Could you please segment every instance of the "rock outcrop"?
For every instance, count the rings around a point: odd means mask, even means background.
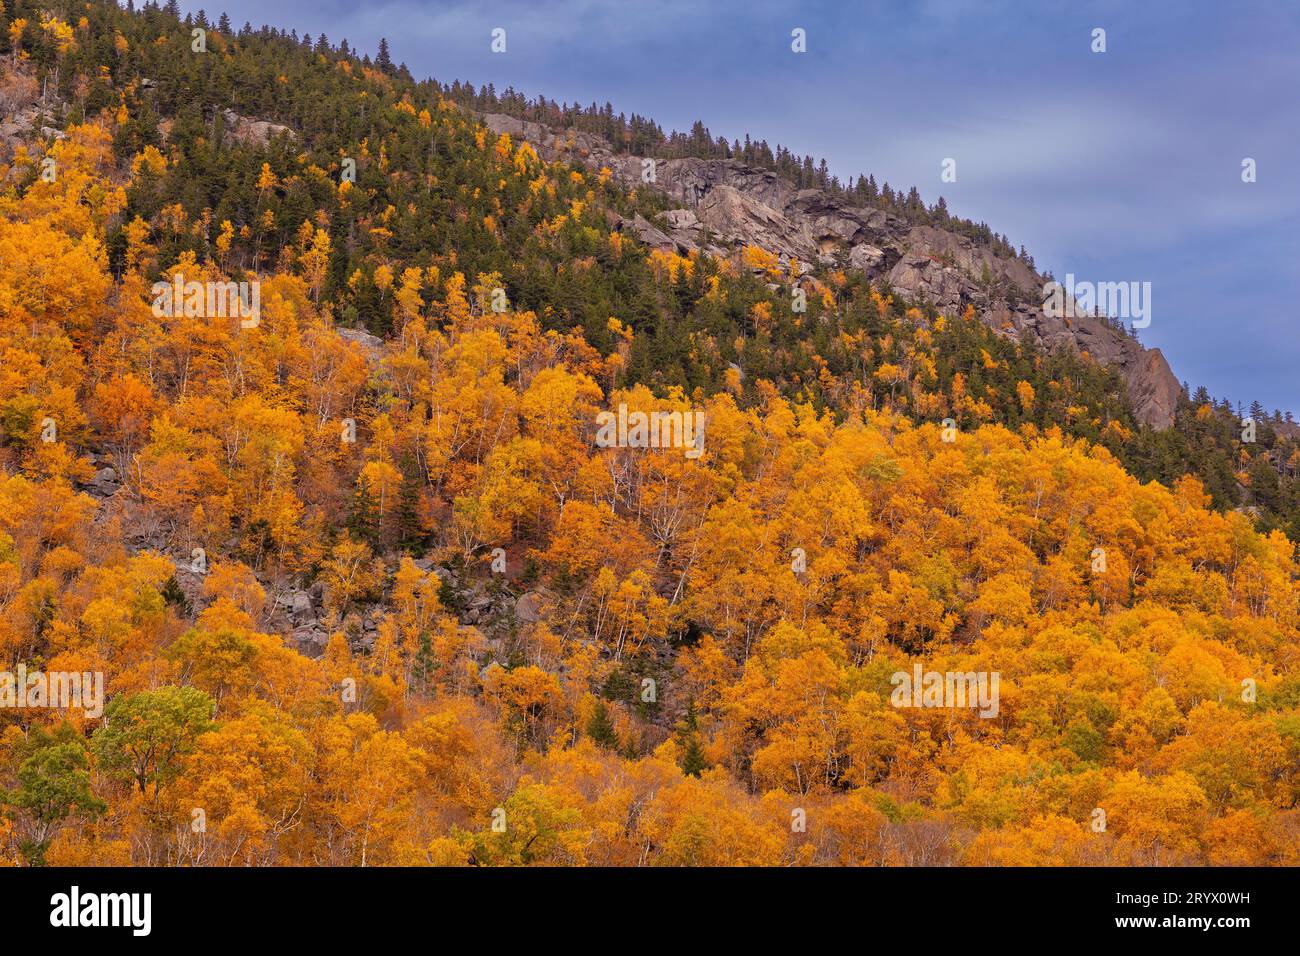
[[[56,94],[48,93],[46,99],[42,97],[31,66],[25,63],[7,64],[0,62],[0,164],[8,164],[18,146],[30,144],[37,136],[60,140],[64,135],[61,131],[47,125],[45,120],[64,106]]]
[[[227,109],[222,111],[225,135],[229,139],[239,143],[257,146],[264,146],[277,136],[282,134],[295,139],[296,133],[289,127],[264,120],[258,120],[242,116],[232,110]]]
[[[629,187],[655,187],[680,204],[651,223],[640,215],[614,224],[651,247],[686,252],[697,249],[728,256],[740,245],[756,245],[783,258],[860,270],[870,279],[883,280],[905,297],[956,314],[971,305],[984,322],[1002,335],[1027,336],[1045,349],[1071,348],[1119,371],[1138,419],[1159,430],[1171,427],[1181,387],[1159,349],[1149,349],[1105,318],[1084,316],[1067,319],[1048,315],[1042,309],[1044,278],[1021,259],[998,257],[988,245],[930,225],[917,225],[890,211],[856,205],[818,189],[800,189],[773,173],[738,161],[691,158],[656,161],[651,168],[638,155],[616,154],[606,140],[582,132],[555,129],[500,114],[485,114],[481,118],[491,131],[531,143],[543,158],[610,170],[613,178]]]

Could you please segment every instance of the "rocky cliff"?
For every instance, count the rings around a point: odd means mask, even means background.
[[[607,141],[581,132],[551,128],[497,113],[480,117],[493,132],[529,141],[544,159],[565,161],[596,169],[607,167],[615,179],[630,187],[655,187],[680,205],[652,223],[639,215],[618,225],[649,245],[685,252],[696,248],[727,256],[741,245],[756,245],[785,258],[861,270],[869,279],[886,281],[903,296],[955,314],[970,304],[983,321],[1000,333],[1018,338],[1025,334],[1046,349],[1071,347],[1117,370],[1125,382],[1138,419],[1159,430],[1171,427],[1181,387],[1159,349],[1149,349],[1101,317],[1050,317],[1041,308],[1045,278],[1021,260],[999,257],[986,245],[930,225],[916,225],[889,211],[858,206],[818,189],[800,189],[773,173],[734,160],[676,159],[655,161],[652,182],[645,183],[643,157],[615,153]]]

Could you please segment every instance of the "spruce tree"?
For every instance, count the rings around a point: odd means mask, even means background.
[[[698,717],[693,698],[688,704],[686,713],[677,729],[677,737],[682,750],[680,766],[684,775],[698,777],[708,766],[700,740],[698,728]]]
[[[422,550],[426,535],[420,526],[418,510],[422,480],[417,471],[417,466],[409,456],[404,456],[399,466],[403,474],[394,511],[394,518],[398,537],[397,544],[400,549],[409,553],[416,553]]]
[[[595,708],[586,728],[587,735],[600,747],[607,750],[614,750],[618,749],[620,741],[608,712],[605,702],[598,699]]]
[[[358,477],[353,498],[352,507],[346,526],[357,540],[367,542],[373,549],[379,546],[379,530],[378,507],[367,479],[364,473]]]
[[[432,694],[433,684],[433,675],[436,668],[436,661],[434,656],[430,634],[422,630],[419,636],[412,669],[414,686],[427,693]]]

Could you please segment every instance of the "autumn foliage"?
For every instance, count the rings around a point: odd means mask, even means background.
[[[1300,577],[1293,540],[1213,505],[1199,479],[1140,483],[1104,444],[1044,418],[1069,397],[1017,352],[974,354],[964,375],[941,381],[931,356],[959,319],[916,319],[906,344],[854,330],[836,345],[860,364],[817,388],[752,372],[726,387],[648,384],[629,374],[642,318],[603,316],[600,335],[543,309],[493,307],[499,272],[466,272],[455,254],[374,251],[401,240],[403,210],[374,212],[365,268],[336,275],[340,240],[329,221],[263,219],[285,181],[268,167],[249,182],[264,204],[230,220],[165,206],[146,219],[127,205],[177,158],[140,149],[128,163],[113,160],[114,110],[103,109],[46,144],[60,173],[47,183],[32,150],[11,157],[0,190],[0,668],[103,672],[105,713],[0,708],[0,856],[12,864],[341,865],[1005,865],[1300,864]],[[596,193],[555,207],[519,241],[582,243],[590,255],[736,305],[751,293],[749,266],[779,280],[781,263],[755,248],[726,263],[655,254],[594,224]],[[578,186],[526,146],[486,135],[456,112],[408,104],[401,122],[457,139],[512,197],[481,230],[509,232],[528,219],[516,208]],[[597,447],[596,414],[617,406],[705,415],[706,439],[698,459],[673,448]],[[1001,675],[998,713],[893,706],[891,675],[924,669]],[[190,280],[260,282],[261,319],[155,314],[149,287],[179,271]],[[1008,374],[1005,395],[973,395],[985,359]],[[349,326],[342,301],[383,314],[376,338]],[[746,335],[763,339],[774,313],[750,303],[738,312]],[[889,313],[881,290],[863,289],[855,307]],[[818,309],[847,309],[826,277]],[[366,163],[387,164],[384,142],[369,143]],[[596,269],[575,253],[564,269]]]

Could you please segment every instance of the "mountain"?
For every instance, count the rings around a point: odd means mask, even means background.
[[[615,150],[605,138],[577,130],[556,129],[503,114],[486,113],[481,118],[488,128],[534,144],[545,159],[612,171],[615,180],[631,190],[645,185],[663,192],[680,206],[666,211],[653,223],[640,216],[617,224],[650,246],[685,253],[700,249],[726,257],[738,246],[755,246],[807,264],[848,266],[916,301],[926,303],[949,314],[960,314],[969,304],[994,331],[1017,340],[1025,338],[1046,350],[1070,347],[1120,371],[1138,420],[1160,431],[1172,425],[1182,388],[1159,349],[1148,349],[1110,320],[1084,315],[1071,319],[1046,315],[1042,307],[1045,278],[1020,259],[997,254],[992,244],[930,225],[912,223],[896,213],[854,204],[823,189],[799,187],[773,172],[733,159],[654,159],[654,182],[645,182],[646,157]]]
[[[325,38],[85,0],[3,0],[0,23],[0,862],[22,865],[344,866],[1295,865],[1300,862],[1300,447],[1283,415],[1179,392],[1168,429],[1144,423],[1121,379],[1127,337],[1108,323],[1054,326],[1036,312],[1033,262],[988,229],[860,180],[850,190],[789,153],[661,134],[599,110],[566,112],[428,79]],[[516,108],[556,117],[564,138],[494,117]],[[644,189],[635,157],[656,159],[656,189]]]

